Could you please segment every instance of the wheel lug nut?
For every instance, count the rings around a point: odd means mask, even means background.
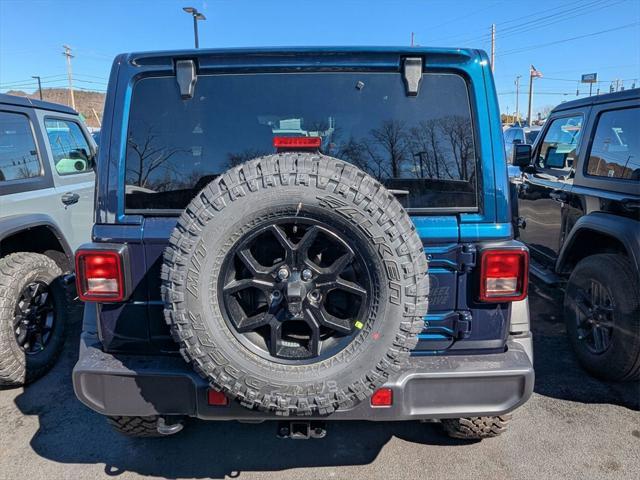
[[[309,269],[305,269],[301,272],[301,276],[304,281],[307,281],[311,279],[313,275],[311,270]]]
[[[283,267],[279,269],[277,273],[279,279],[284,280],[285,280],[289,277],[290,273],[288,269],[285,267]]]
[[[320,291],[316,290],[313,290],[307,294],[308,299],[313,302],[317,302],[320,301],[321,297],[321,295]]]

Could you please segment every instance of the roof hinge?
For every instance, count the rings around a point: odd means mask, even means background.
[[[420,57],[408,57],[404,59],[403,70],[403,77],[405,84],[407,96],[417,96],[418,94],[420,82],[422,78],[423,66],[423,59]]]
[[[182,99],[189,99],[193,98],[197,76],[195,62],[194,60],[178,60],[175,62],[176,80],[179,86],[180,94]]]

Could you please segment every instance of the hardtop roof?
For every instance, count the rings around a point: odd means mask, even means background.
[[[640,99],[640,88],[636,88],[623,91],[599,95],[595,95],[588,97],[574,100],[563,103],[555,107],[552,111],[562,111],[580,107],[619,101],[631,100],[636,99]]]
[[[43,101],[25,97],[0,93],[0,104],[10,105],[35,108],[76,115],[79,114],[74,110],[68,106],[51,102]]]

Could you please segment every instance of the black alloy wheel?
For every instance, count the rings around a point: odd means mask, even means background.
[[[20,294],[14,313],[14,327],[16,340],[20,348],[28,355],[34,355],[43,351],[48,344],[51,338],[56,319],[55,311],[49,285],[40,281],[35,281],[26,285]]]
[[[336,354],[352,341],[364,325],[370,305],[370,291],[373,281],[365,261],[356,245],[351,244],[331,225],[313,218],[280,218],[276,223],[259,227],[247,233],[228,254],[224,261],[218,287],[222,305],[222,313],[235,336],[249,349],[264,358],[282,363],[306,361],[318,361]]]
[[[594,354],[602,354],[610,347],[614,324],[613,319],[614,307],[613,300],[607,288],[595,279],[591,279],[589,286],[586,288],[578,288],[575,296],[572,300],[578,312],[576,319],[578,340],[584,342],[588,350]]]

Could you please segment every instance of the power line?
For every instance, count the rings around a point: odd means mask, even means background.
[[[500,30],[500,39],[511,37],[523,34],[530,31],[548,27],[558,23],[564,22],[605,8],[609,8],[626,0],[618,0],[608,4],[609,0],[596,0],[577,8],[566,8],[567,6],[582,2],[578,1],[559,7],[561,10],[555,9],[551,15],[548,11],[541,17],[509,27]],[[468,37],[459,43],[482,43],[487,42],[492,39],[490,34],[485,34],[478,36]],[[498,27],[507,23],[524,18],[535,16],[540,14],[532,14],[527,16],[503,22],[497,24]],[[496,55],[498,56],[503,55],[516,50],[513,50]]]
[[[576,82],[581,83],[580,79],[564,79],[558,78],[542,77],[541,80],[549,81],[556,81],[571,82],[575,83]],[[597,81],[593,83],[610,83],[614,81],[616,80],[613,80],[597,80]],[[615,79],[619,81],[630,81],[637,80],[638,76],[634,78],[620,79]]]
[[[498,24],[501,26],[529,18],[534,17],[540,14],[540,11],[535,13],[529,14],[527,15],[514,17],[508,20],[503,21]],[[575,0],[575,1],[556,7],[543,13],[548,13],[558,9],[562,9],[572,5],[578,4],[582,4],[584,0]]]
[[[619,0],[616,2],[580,11],[572,15],[569,15],[549,21],[544,20],[542,24],[531,25],[525,28],[505,33],[501,31],[501,39],[524,34],[525,33],[554,25],[568,20],[572,20],[578,17],[595,12],[604,8],[609,8],[625,0]]]
[[[530,31],[548,27],[555,24],[567,21],[586,14],[591,13],[600,9],[609,7],[616,3],[602,5],[602,0],[597,0],[583,5],[580,9],[572,8],[561,11],[550,15],[546,15],[535,19],[528,22],[524,22],[505,29],[501,29],[501,39],[523,34]],[[619,0],[618,3],[622,1],[624,0]]]
[[[75,89],[76,89],[88,92],[97,92],[104,93],[108,90],[104,89],[96,88],[87,88],[76,86],[75,85]]]
[[[34,83],[29,79],[22,79],[24,80],[19,80],[1,83],[0,84],[1,85],[9,85],[27,83]],[[61,75],[41,76],[40,79],[45,79],[55,77],[66,77],[66,73]]]
[[[614,31],[621,30],[626,28],[630,28],[634,26],[640,25],[640,21],[631,23],[600,31],[573,37],[571,37],[559,40],[536,45],[532,45],[507,51],[498,56],[504,56],[522,52],[540,48],[570,41],[596,36]]]
[[[561,14],[566,7],[579,3],[583,3],[583,0],[576,0],[568,4],[553,8],[544,13],[549,13],[553,12],[553,15]],[[515,17],[509,20],[497,23],[497,27],[501,27],[506,24],[521,20],[527,18],[540,15],[540,12],[538,12],[525,16],[521,16]],[[470,39],[485,38],[489,35],[485,34],[478,36],[478,35],[471,37],[467,34],[457,34],[445,37],[440,41],[444,40],[456,38],[463,38]],[[528,22],[525,22],[520,25],[525,25],[525,24],[534,22],[537,20],[532,20]],[[513,27],[507,27],[508,30]]]
[[[432,27],[428,27],[430,31],[438,29],[442,27],[458,21],[475,15],[479,13],[487,10],[488,6],[483,6],[482,8],[478,9],[459,17],[455,17],[452,19]],[[501,0],[490,6],[494,7],[499,4],[504,2],[504,0]]]

